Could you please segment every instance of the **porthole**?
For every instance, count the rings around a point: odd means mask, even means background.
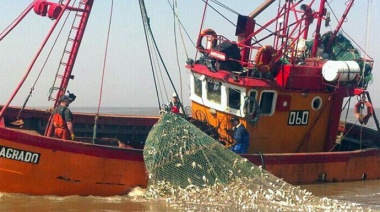
[[[313,98],[311,104],[312,109],[315,110],[319,110],[321,108],[322,104],[322,98],[319,96],[317,96]]]

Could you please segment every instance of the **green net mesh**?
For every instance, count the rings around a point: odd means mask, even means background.
[[[338,34],[335,38],[331,44],[331,48],[326,51],[330,55],[330,59],[334,60],[343,61],[356,61],[359,65],[361,72],[360,74],[363,78],[361,82],[363,86],[367,86],[369,84],[368,83],[372,82],[372,64],[366,63],[365,63],[358,50],[352,45],[351,41],[342,34]],[[329,42],[332,35],[332,32],[327,32],[322,36],[321,40],[324,45],[327,46]]]
[[[146,197],[151,198],[168,198],[168,202],[187,210],[212,210],[235,211],[261,209],[269,210],[276,209],[283,209],[292,210],[298,206],[303,210],[341,208],[350,204],[315,197],[311,193],[289,184],[234,153],[181,117],[167,112],[162,116],[149,133],[144,150],[145,165],[149,175],[148,187]]]
[[[244,159],[232,152],[187,121],[181,117],[170,114],[166,114],[162,118],[154,127],[148,137],[145,146],[144,156],[146,168],[152,177],[149,182],[154,183],[158,181],[166,180],[170,181],[172,185],[184,188],[190,185],[201,186],[206,186],[213,185],[217,182],[226,184],[241,176],[261,175],[262,171],[258,167],[254,167]],[[192,174],[191,178],[188,178],[190,170]]]

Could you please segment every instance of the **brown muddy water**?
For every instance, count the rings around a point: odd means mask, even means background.
[[[196,211],[184,208],[180,209],[171,203],[167,199],[155,200],[149,200],[141,196],[141,194],[137,188],[132,196],[95,197],[91,196],[86,197],[76,196],[59,197],[55,196],[33,196],[18,194],[0,193],[0,211],[62,211],[89,211],[93,212],[104,211],[116,212],[131,211]],[[380,211],[380,180],[355,182],[306,185],[300,187],[309,191],[317,196],[358,203],[366,208],[364,211]],[[199,205],[202,211],[215,211],[212,207],[206,206],[202,209],[202,205],[206,202],[200,202]],[[325,211],[357,211],[348,209],[343,210],[340,208],[332,208]],[[288,208],[282,211],[300,211],[299,208]],[[322,211],[312,209],[309,211]]]

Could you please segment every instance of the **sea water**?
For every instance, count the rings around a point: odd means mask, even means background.
[[[124,196],[101,197],[91,196],[84,197],[80,196],[68,196],[64,197],[50,196],[35,196],[16,194],[0,193],[0,211],[54,211],[89,211],[94,212],[107,211],[111,212],[136,211],[156,212],[157,211],[229,211],[225,205],[219,204],[214,200],[203,198],[197,199],[197,210],[193,210],[194,206],[193,203],[187,205],[184,202],[181,207],[167,199],[148,199],[144,197],[145,190],[140,188],[135,188],[130,195]],[[341,201],[348,201],[367,208],[363,211],[380,211],[380,180],[368,181],[349,183],[341,183],[319,184],[299,187],[309,191],[315,195],[324,198],[335,199]],[[350,210],[349,208],[343,209],[338,205],[334,208],[326,210],[313,210],[313,207],[308,211],[359,211],[361,210]],[[286,207],[288,210],[276,210],[279,211],[300,211],[298,207]],[[261,211],[267,211],[264,206]],[[214,206],[209,203],[213,201]]]

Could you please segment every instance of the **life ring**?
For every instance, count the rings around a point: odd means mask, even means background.
[[[198,37],[197,44],[197,49],[201,49],[202,50],[206,49],[210,49],[216,46],[217,42],[217,35],[215,31],[211,29],[206,29],[202,31]],[[202,45],[202,40],[204,36],[210,36],[210,38],[207,38],[206,48],[205,49]]]
[[[269,45],[265,45],[260,48],[257,53],[254,60],[257,69],[262,72],[270,72],[273,67],[275,62],[276,56],[275,51],[273,47]]]
[[[370,102],[362,100],[355,104],[354,111],[354,113],[356,117],[360,123],[365,125],[367,124],[370,117],[374,114],[374,110],[372,104]],[[364,116],[361,112],[360,106],[361,108],[364,104],[367,109],[367,114],[365,115]]]

